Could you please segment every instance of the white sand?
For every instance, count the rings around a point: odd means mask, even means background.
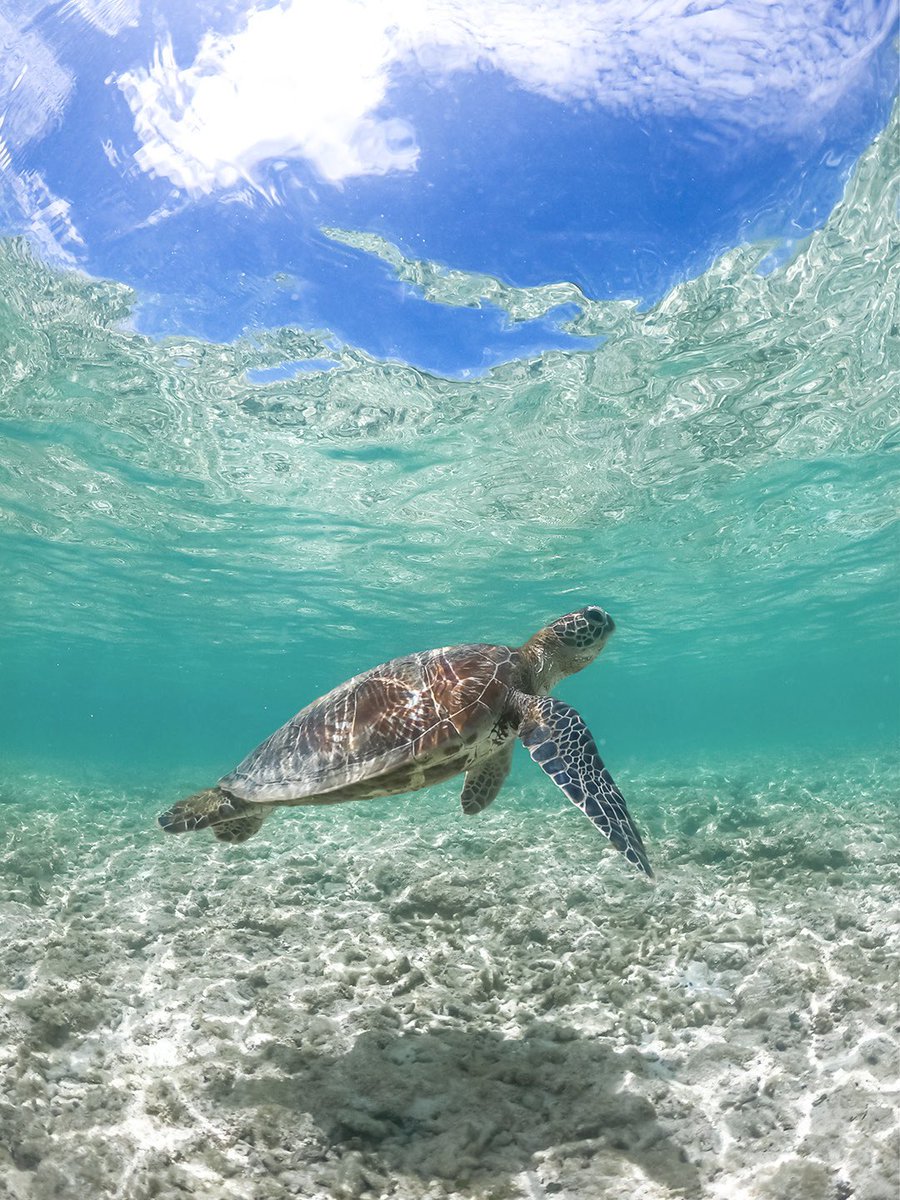
[[[214,1200],[317,1198],[640,1200],[895,1200],[897,1193],[897,905],[900,889],[897,765],[868,761],[787,773],[768,763],[744,764],[732,778],[706,769],[623,780],[661,881],[649,888],[543,780],[509,790],[479,818],[463,818],[448,787],[407,799],[278,814],[244,847],[222,846],[206,835],[166,837],[152,822],[178,791],[119,795],[36,778],[8,780],[0,806],[5,833],[0,869],[0,1199],[202,1197]]]

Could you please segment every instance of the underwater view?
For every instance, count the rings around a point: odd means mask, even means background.
[[[178,4],[173,0],[0,1],[0,1200],[332,1200],[894,1200],[900,1180],[897,929],[900,921],[900,304],[898,29],[894,4],[555,0],[303,1]],[[326,700],[242,761],[317,697]]]

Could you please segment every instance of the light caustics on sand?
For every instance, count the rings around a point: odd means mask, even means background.
[[[15,1159],[1,1168],[35,1200],[62,1194],[186,1195],[247,1200],[392,1194],[400,1200],[629,1196],[647,1200],[854,1196],[890,1200],[896,1164],[890,1090],[897,1050],[891,1019],[896,986],[891,940],[898,890],[897,763],[856,756],[835,768],[768,757],[756,764],[641,775],[628,782],[641,793],[661,875],[657,890],[638,888],[610,854],[598,859],[593,831],[576,816],[512,795],[473,822],[446,816],[451,795],[431,804],[412,798],[293,815],[239,850],[151,837],[139,821],[156,792],[79,791],[40,775],[20,779],[3,807],[11,836],[0,849],[2,1033],[0,1113]]]

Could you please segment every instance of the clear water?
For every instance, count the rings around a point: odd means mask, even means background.
[[[787,258],[770,245],[738,247],[651,308],[589,301],[567,283],[526,291],[404,259],[386,243],[335,230],[333,236],[379,254],[437,305],[499,304],[513,321],[566,305],[585,350],[551,352],[464,379],[443,379],[295,329],[270,330],[228,346],[182,337],[154,341],[133,331],[135,297],[122,287],[51,270],[15,239],[0,245],[0,514],[3,520],[0,733],[9,836],[4,860],[13,1044],[27,1025],[31,1058],[16,1079],[52,1078],[56,1120],[42,1125],[40,1102],[16,1107],[29,1146],[14,1171],[47,1171],[31,1195],[50,1195],[67,1170],[94,1194],[148,1196],[183,1155],[179,1187],[206,1196],[366,1195],[354,1169],[435,1196],[489,1194],[542,1194],[567,1133],[525,1101],[555,1071],[556,1096],[591,1109],[582,1139],[609,1120],[609,1095],[572,1093],[579,1058],[566,1039],[589,1034],[607,1069],[621,1051],[647,1088],[632,1114],[635,1130],[658,1118],[666,1132],[657,1157],[626,1154],[617,1195],[749,1195],[754,1161],[777,1173],[784,1138],[738,1162],[737,1091],[746,1076],[806,1080],[808,1057],[776,1069],[778,1037],[747,1011],[792,1010],[806,1032],[834,1000],[837,1026],[815,1028],[818,1070],[838,1097],[812,1112],[809,1081],[791,1095],[793,1130],[825,1175],[787,1175],[765,1195],[818,1196],[835,1169],[822,1112],[840,1123],[845,1085],[862,1080],[876,1112],[888,998],[884,936],[896,844],[898,698],[898,284],[897,115],[860,162],[830,220]],[[357,671],[406,651],[473,640],[521,642],[547,619],[590,601],[609,609],[619,629],[600,661],[559,691],[586,716],[642,827],[662,882],[653,897],[560,806],[521,754],[508,789],[475,832],[461,826],[453,788],[356,811],[290,815],[232,858],[210,841],[163,839],[152,818],[183,791],[210,783],[305,702]],[[295,1100],[311,1045],[328,1042],[351,1092],[403,1084],[403,1061],[426,1101],[440,1071],[452,1075],[451,1134],[406,1135],[441,1109],[405,1093],[349,1118],[319,1060],[316,1103]],[[538,1121],[534,1138],[478,1145],[465,1160],[467,1083],[452,1064],[460,1027],[503,1084],[506,1126]],[[314,1152],[288,1166],[261,1167],[265,1135],[290,1143],[290,1104],[333,1137],[324,1183],[301,1183]],[[679,1160],[665,1082],[685,1070],[697,1092],[691,1145],[719,1155],[730,1192]],[[95,1099],[114,1075],[126,1116],[86,1154],[61,1083]],[[736,1020],[747,1054],[712,1074],[703,1046],[733,1044]],[[237,1120],[267,1104],[280,1113],[254,1141]],[[329,964],[324,982],[297,930],[314,930]],[[860,944],[876,981],[862,1000],[847,981],[861,978]],[[891,1163],[859,1159],[860,1179],[889,1179]],[[286,1013],[303,1014],[304,1044],[279,1025]],[[400,989],[410,959],[431,990]],[[193,1146],[200,1112],[219,1154]],[[832,975],[795,982],[818,955]],[[658,1191],[628,1191],[638,1166]],[[185,1014],[202,994],[201,1034]],[[612,941],[594,936],[603,912]]]
[[[51,272],[17,240],[2,245],[0,277],[4,619],[0,645],[3,750],[20,761],[101,764],[146,775],[182,762],[215,773],[313,695],[362,668],[404,651],[471,640],[519,642],[549,617],[590,601],[612,611],[620,631],[596,668],[566,686],[621,762],[766,748],[878,748],[897,733],[897,467],[891,453],[900,380],[897,340],[897,134],[887,130],[863,158],[830,220],[787,260],[769,268],[766,245],[738,248],[646,312],[626,303],[594,303],[564,284],[525,292],[386,255],[437,304],[501,304],[514,320],[564,303],[575,307],[571,329],[602,343],[582,352],[555,351],[462,381],[438,378],[287,328],[224,347],[184,338],[153,342],[129,329],[135,299],[122,287]],[[250,382],[260,369],[324,357],[338,364],[270,382]]]

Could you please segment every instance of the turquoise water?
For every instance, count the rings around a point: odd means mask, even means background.
[[[448,380],[338,344],[330,335],[271,329],[228,346],[135,333],[136,298],[122,287],[45,267],[20,240],[0,244],[0,514],[3,520],[0,739],[8,835],[4,863],[11,1043],[25,1048],[7,1088],[29,1096],[8,1176],[12,1196],[65,1195],[65,1169],[94,1195],[544,1195],[568,1186],[567,1195],[833,1196],[834,1171],[864,1182],[857,1196],[887,1195],[891,1157],[835,1145],[831,1129],[851,1102],[881,1113],[889,986],[884,948],[896,849],[898,682],[897,430],[898,136],[897,115],[860,162],[827,224],[788,255],[769,245],[737,247],[651,308],[589,300],[565,283],[527,291],[406,259],[382,241],[336,230],[332,236],[373,253],[435,304],[498,304],[516,322],[566,304],[585,350],[556,352]],[[300,706],[350,675],[402,652],[475,640],[520,643],[550,618],[590,601],[611,611],[618,631],[596,665],[558,689],[587,719],[642,828],[661,881],[652,897],[557,800],[522,753],[506,791],[475,831],[457,816],[454,788],[358,810],[286,815],[233,857],[206,838],[163,839],[153,817],[184,791],[210,784]],[[590,1110],[575,1141],[596,1142],[628,1088],[634,1129],[659,1128],[656,1150],[604,1144],[610,1188],[583,1182],[561,1149],[575,1134],[526,1100],[549,1077],[562,1101]],[[738,1091],[748,1078],[779,1080],[758,1134],[737,1131]],[[385,1086],[385,1070],[403,1094],[349,1117],[334,1077],[355,1094]],[[491,1142],[465,1134],[466,1107],[500,1103],[507,1105]],[[337,365],[262,384],[255,371],[324,358]],[[572,1092],[571,1075],[584,1060],[603,1070],[603,1088]],[[481,1092],[451,1066],[466,1043],[482,1067]],[[450,1134],[441,1141],[439,1072],[451,1074]],[[677,1075],[694,1114],[688,1131],[668,1085]],[[397,1065],[405,1062],[430,1101],[418,1109]],[[265,1135],[246,1124],[266,1105],[278,1110]],[[323,975],[300,931],[313,930],[328,964]],[[799,1013],[781,1034],[757,1012]],[[121,1123],[87,1120],[114,1096]],[[890,1127],[876,1122],[869,1146],[888,1147]],[[502,1139],[533,1115],[537,1134]],[[595,931],[605,919],[619,959]]]
[[[19,242],[5,243],[0,260],[3,452],[0,480],[4,527],[3,750],[20,760],[159,770],[183,761],[216,772],[309,698],[363,667],[405,651],[471,640],[519,642],[548,618],[591,600],[608,608],[620,630],[604,661],[565,690],[574,703],[589,705],[623,761],[762,747],[880,747],[897,734],[896,464],[890,453],[900,374],[896,343],[896,139],[886,132],[862,160],[826,227],[767,273],[767,246],[738,248],[646,312],[626,303],[592,303],[567,284],[520,293],[491,281],[393,261],[437,303],[480,303],[485,295],[517,320],[565,302],[579,305],[572,329],[603,340],[599,348],[512,362],[466,382],[442,379],[286,328],[222,347],[185,338],[154,342],[129,330],[135,299],[122,287],[50,271]],[[339,366],[260,386],[247,378],[252,369],[323,356]]]

